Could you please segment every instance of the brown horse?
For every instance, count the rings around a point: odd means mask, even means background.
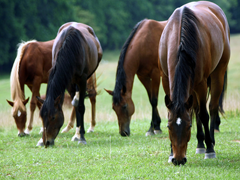
[[[224,76],[226,72],[230,56],[230,44],[229,46],[230,33],[227,19],[220,7],[213,3],[205,1],[194,2],[189,3],[175,10],[169,19],[167,24],[162,34],[159,44],[159,58],[163,72],[162,81],[163,87],[166,94],[165,99],[165,103],[168,109],[168,122],[169,136],[171,143],[171,154],[169,159],[176,165],[185,164],[187,160],[186,155],[187,145],[191,135],[191,126],[192,122],[191,113],[193,103],[197,118],[203,124],[205,133],[205,141],[207,148],[205,154],[205,158],[215,158],[216,156],[214,149],[215,140],[214,139],[214,123],[218,115],[219,101],[224,84]],[[207,83],[210,78],[210,82],[211,94],[209,107],[211,119],[211,126],[209,131],[209,117],[206,106],[208,84]]]
[[[160,22],[153,20],[149,20],[145,19],[136,24],[131,33],[122,48],[118,64],[116,76],[116,82],[115,86],[114,91],[106,90],[109,94],[113,96],[113,100],[112,109],[116,112],[118,119],[119,129],[119,133],[123,136],[130,136],[130,123],[131,117],[135,110],[134,104],[131,97],[132,93],[133,84],[135,73],[141,82],[144,86],[147,91],[148,95],[152,108],[152,117],[150,127],[146,135],[157,133],[161,133],[160,125],[161,121],[157,108],[158,100],[158,96],[160,81],[160,75],[161,73],[159,65],[158,54],[158,46],[161,34],[166,24],[166,21]]]
[[[50,72],[45,101],[39,98],[38,99],[40,103],[43,103],[40,112],[40,116],[42,119],[44,129],[42,138],[43,144],[47,147],[54,144],[54,141],[58,134],[60,129],[63,125],[64,119],[62,108],[65,90],[67,89],[72,98],[75,94],[77,88],[80,94],[79,97],[79,102],[76,110],[77,126],[79,129],[80,138],[79,143],[87,144],[84,136],[85,132],[84,125],[84,114],[85,110],[84,99],[86,96],[86,89],[87,79],[94,73],[98,66],[102,57],[102,49],[99,41],[93,30],[90,26],[81,23],[71,22],[63,25],[60,28],[54,42],[52,52],[52,68]]]
[[[19,45],[17,56],[14,63],[12,68],[10,81],[11,87],[11,91],[12,101],[6,100],[12,107],[12,114],[14,118],[16,125],[18,129],[18,134],[20,137],[30,133],[32,126],[34,114],[37,105],[40,110],[40,103],[37,103],[36,96],[39,96],[40,84],[48,82],[49,71],[52,66],[52,48],[54,40],[49,41],[45,42],[39,42],[34,40],[32,41],[24,42]],[[32,92],[32,95],[30,103],[30,119],[26,130],[24,131],[27,118],[26,107],[24,106],[28,103],[29,98],[25,100],[24,87],[25,83]],[[96,77],[95,72],[88,81],[88,87],[89,93],[94,94],[96,91]],[[96,97],[91,95],[90,99],[92,106],[92,119],[91,126],[89,132],[93,130],[95,124],[95,105]],[[75,116],[71,116],[68,126],[73,124]]]

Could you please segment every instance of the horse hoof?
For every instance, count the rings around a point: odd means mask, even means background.
[[[196,154],[204,154],[206,150],[204,149],[206,148],[197,148],[196,150]]]
[[[18,137],[22,137],[26,136],[25,132],[21,133],[18,133]]]
[[[214,133],[219,133],[220,131],[216,129],[214,129]]]
[[[76,137],[78,136],[73,136],[71,140],[72,141],[80,141],[80,138]]]
[[[173,156],[170,155],[168,159],[168,163],[172,163]]]
[[[31,131],[32,130],[27,129],[23,132],[27,135],[29,135]]]
[[[162,131],[160,130],[154,130],[154,134],[162,134]]]
[[[205,153],[205,158],[203,159],[209,159],[216,158],[216,153],[214,152],[210,152],[212,153]]]
[[[146,132],[145,136],[151,136],[155,134],[151,131],[147,131],[149,132]]]
[[[87,144],[86,140],[80,140],[79,139],[78,144],[82,144],[86,145]]]
[[[61,131],[61,133],[65,133],[69,131],[71,129],[73,129],[71,127],[67,126]]]
[[[94,132],[94,129],[93,128],[89,128],[87,132],[88,133]]]
[[[40,146],[43,147],[44,145],[42,137],[38,142],[36,146]]]

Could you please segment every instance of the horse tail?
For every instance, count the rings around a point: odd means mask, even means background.
[[[223,107],[223,103],[224,99],[227,89],[227,72],[226,70],[224,77],[224,81],[223,88],[219,101],[219,111],[222,115],[223,114],[225,113]]]
[[[31,42],[36,42],[36,40],[32,40],[25,42],[23,41],[16,46],[18,46],[17,55],[14,62],[11,72],[10,79],[11,92],[11,96],[12,100],[14,100],[18,98],[21,100],[24,100],[25,97],[24,92],[22,92],[19,80],[19,70],[21,61],[26,48],[28,44],[33,43]]]
[[[184,103],[188,87],[188,82],[190,77],[191,79],[191,85],[193,85],[194,81],[196,62],[197,51],[198,47],[197,28],[198,20],[195,15],[194,12],[185,6],[183,9],[182,14],[181,24],[180,37],[180,43],[178,48],[177,57],[178,60],[176,68],[173,87],[174,87],[173,92],[173,101],[175,109],[180,111],[184,110]]]
[[[116,77],[116,82],[113,95],[113,102],[114,104],[118,104],[121,100],[121,91],[122,89],[124,94],[126,91],[126,75],[125,71],[123,67],[124,62],[126,53],[129,45],[134,36],[141,24],[147,20],[145,19],[143,19],[135,25],[126,41],[125,42],[122,48],[119,59],[117,68]]]

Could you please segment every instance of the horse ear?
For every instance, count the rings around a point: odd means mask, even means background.
[[[28,102],[29,100],[29,96],[26,100],[22,101],[25,106]]]
[[[172,107],[172,102],[167,94],[165,97],[165,104],[168,109],[171,109]]]
[[[108,90],[104,88],[104,89],[108,94],[113,96],[113,91],[109,90]]]
[[[44,102],[44,100],[37,96],[36,97],[38,101],[39,103],[40,101],[41,106]]]
[[[193,95],[190,95],[190,96],[185,104],[186,109],[188,110],[192,107],[193,103]]]
[[[9,105],[13,107],[14,106],[14,102],[10,101],[6,99],[6,101],[7,101]]]

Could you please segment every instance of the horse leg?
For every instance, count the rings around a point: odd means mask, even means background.
[[[82,80],[79,84],[79,86],[78,86],[80,90],[80,95],[78,107],[77,106],[76,111],[77,127],[81,130],[79,131],[80,135],[80,141],[79,139],[78,143],[86,144],[86,141],[84,136],[85,132],[84,123],[84,118],[85,108],[84,101],[86,93],[86,81]],[[81,79],[87,79],[85,78],[81,77],[83,78]]]
[[[209,108],[211,119],[210,134],[214,145],[215,145],[214,132],[214,130],[216,122],[220,120],[218,111],[219,109],[219,99],[221,95],[223,87],[224,81],[224,73],[220,73],[222,72],[217,70],[219,69],[216,69],[211,75],[211,97],[209,105]]]
[[[199,109],[196,95],[197,94],[193,93],[194,99],[193,108],[195,113],[197,126],[197,135],[196,135],[198,143],[197,145],[196,154],[201,154],[205,153],[204,138],[204,134],[203,132],[201,120],[200,120],[199,116],[198,112],[199,114]]]
[[[94,128],[96,124],[95,118],[96,108],[96,96],[95,95],[91,97],[90,96],[91,108],[91,124],[87,132],[90,133],[90,132],[94,132]]]
[[[172,163],[173,155],[172,144],[170,144],[171,152],[169,156],[168,163]]]
[[[209,117],[206,106],[206,102],[207,88],[207,84],[205,83],[201,83],[200,82],[199,87],[195,88],[195,89],[200,92],[197,93],[199,104],[199,118],[201,121],[204,127],[205,135],[205,141],[207,148],[205,154],[205,159],[211,158],[215,158],[216,156],[214,149],[213,142],[210,134],[209,125]]]
[[[62,131],[61,133],[66,133],[67,132],[74,127],[74,123],[76,118],[76,111],[74,106],[73,105],[72,111],[70,117],[70,119],[67,125]]]
[[[88,92],[91,105],[91,123],[89,128],[87,132],[87,133],[94,132],[94,128],[96,124],[95,116],[96,112],[96,97],[97,93],[96,86],[96,73],[95,73],[88,79],[87,84],[87,90]]]
[[[157,108],[158,100],[158,94],[160,81],[160,77],[159,74],[154,73],[151,80],[149,77],[145,77],[138,75],[138,77],[141,82],[144,86],[147,92],[152,108],[152,119],[150,125],[150,127],[146,134],[146,136],[157,134],[161,133],[162,132],[160,128],[161,119],[158,112]]]
[[[41,81],[40,78],[35,78],[32,86],[28,86],[31,91],[32,91],[32,95],[30,103],[30,119],[26,130],[25,131],[26,134],[30,134],[30,133],[32,129],[33,120],[34,116],[34,112],[36,108],[37,104],[37,100],[36,96],[40,96],[40,93],[39,93]]]

